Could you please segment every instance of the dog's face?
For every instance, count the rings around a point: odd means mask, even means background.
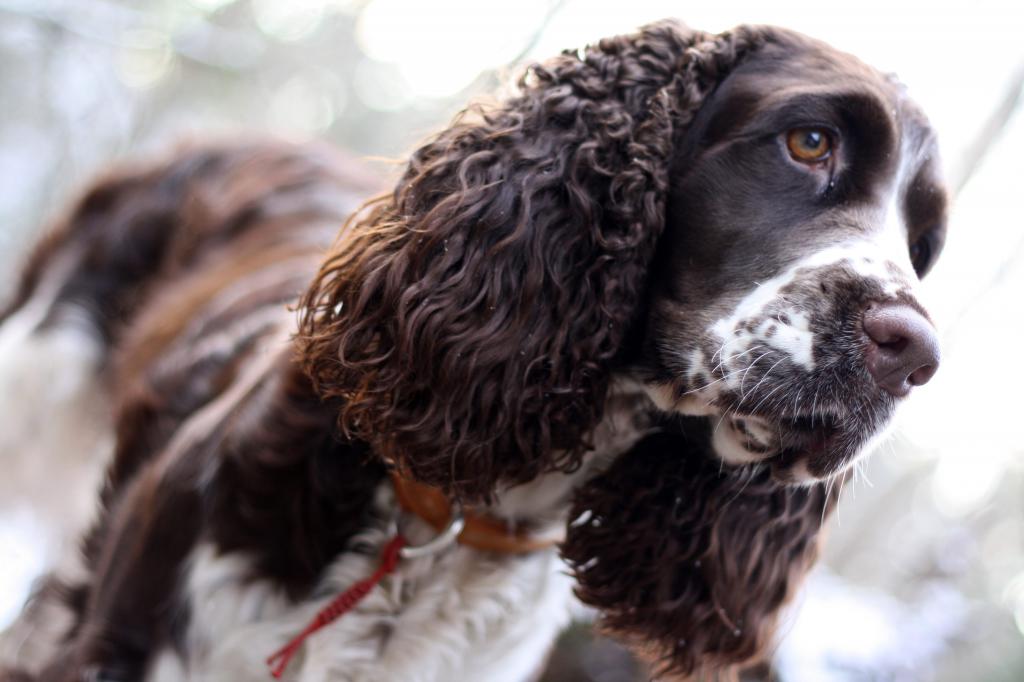
[[[842,53],[810,40],[801,48],[771,49],[735,70],[704,105],[675,152],[665,232],[660,243],[646,336],[643,373],[649,393],[661,409],[710,419],[712,450],[727,463],[767,462],[778,480],[802,482],[828,477],[849,467],[888,423],[899,400],[933,373],[939,360],[934,330],[915,294],[915,286],[930,267],[942,246],[946,203],[933,132],[898,84]]]

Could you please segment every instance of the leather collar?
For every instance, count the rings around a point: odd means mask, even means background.
[[[465,523],[455,541],[462,545],[484,551],[508,554],[527,554],[555,546],[562,538],[545,535],[534,535],[528,526],[512,523],[466,507],[462,513]],[[406,511],[417,516],[440,533],[451,521],[453,505],[439,489],[408,479],[392,469],[391,477],[399,504]]]

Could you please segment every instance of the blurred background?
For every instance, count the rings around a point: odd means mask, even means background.
[[[492,91],[522,64],[667,16],[678,16],[694,27],[718,32],[738,23],[775,23],[813,34],[901,78],[939,130],[948,176],[957,196],[945,254],[925,285],[926,298],[944,337],[943,370],[904,407],[896,435],[872,458],[860,480],[845,489],[823,560],[790,612],[771,668],[750,674],[752,679],[805,682],[914,680],[1020,682],[1024,677],[1024,365],[1012,355],[1024,333],[1024,109],[1024,3],[980,0],[942,4],[868,0],[839,7],[827,3],[535,0],[0,0],[0,293],[9,289],[14,267],[32,239],[82,182],[112,160],[156,152],[183,138],[255,131],[331,140],[364,156],[398,158],[474,96]],[[31,516],[0,506],[0,628],[14,617],[34,575],[49,561],[48,549],[35,544]],[[563,639],[545,679],[615,682],[644,678],[623,651],[578,627]]]

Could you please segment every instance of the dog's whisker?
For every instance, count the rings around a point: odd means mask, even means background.
[[[829,477],[825,482],[825,502],[822,506],[820,522],[819,525],[822,526],[824,525],[826,513],[829,506],[828,501],[831,497],[834,484],[834,477]]]
[[[755,345],[741,352],[728,356],[728,358],[723,357],[715,368],[716,370],[721,368],[724,363],[730,363],[750,353],[764,348],[764,345]]]
[[[720,378],[707,383],[702,386],[690,389],[678,394],[675,398],[678,400],[691,394],[700,392],[717,384],[727,380],[743,371],[742,369],[738,369],[724,375]]]
[[[765,353],[760,356],[755,360],[749,364],[740,380],[740,385],[739,390],[742,397],[744,391],[743,387],[747,376],[749,373],[760,360],[766,357],[771,354],[771,351]],[[770,373],[770,369],[768,373]],[[755,388],[756,391],[756,385]]]
[[[774,364],[765,374],[751,390],[747,395],[742,395],[739,403],[740,407],[745,402],[748,395],[753,395],[762,384],[767,381],[774,369],[780,364],[785,361],[786,357],[783,357]],[[779,384],[768,396],[772,395],[776,391],[784,387],[784,384]],[[761,405],[761,403],[750,412],[756,414]]]

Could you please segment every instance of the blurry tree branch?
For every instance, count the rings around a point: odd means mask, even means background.
[[[509,66],[515,66],[524,60],[533,50],[537,45],[552,21],[565,6],[568,0],[550,0],[544,16],[526,43],[515,57],[509,62]]]
[[[973,176],[1008,124],[1021,102],[1024,91],[1024,61],[1022,61],[1011,79],[999,104],[986,120],[957,166],[952,185],[954,193],[958,194]]]
[[[985,158],[994,147],[1024,101],[1024,62],[1021,62],[1010,81],[999,104],[987,119],[980,129],[958,165],[952,184],[954,195],[959,194],[981,166]],[[948,324],[948,330],[956,329],[969,312],[977,308],[977,303],[1003,282],[1013,269],[1024,260],[1024,233],[1009,250],[992,276]]]

